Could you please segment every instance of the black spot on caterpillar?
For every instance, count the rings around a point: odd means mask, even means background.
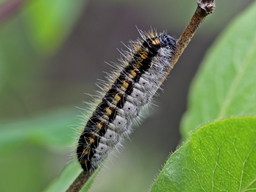
[[[176,48],[176,40],[170,35],[164,32],[158,34],[157,32],[152,30],[146,33],[139,30],[141,38],[134,42],[132,40],[128,47],[128,51],[122,52],[122,57],[116,65],[116,70],[109,74],[107,81],[103,84],[98,101],[95,99],[95,105],[78,141],[78,145],[76,151],[78,160],[85,172],[91,171],[97,168],[100,164],[114,148],[120,144],[122,138],[131,132],[131,124],[138,118],[141,111],[147,106],[159,87],[159,83],[167,73],[167,69],[170,65],[172,55]]]

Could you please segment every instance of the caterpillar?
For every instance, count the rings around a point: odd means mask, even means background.
[[[79,163],[85,172],[89,172],[95,170],[114,148],[121,144],[122,139],[131,133],[131,127],[132,123],[138,120],[140,113],[150,102],[152,98],[159,88],[159,83],[167,73],[173,54],[176,48],[176,40],[170,35],[165,32],[159,33],[152,29],[148,32],[144,32],[138,29],[141,38],[139,38],[135,41],[131,41],[127,47],[128,50],[121,52],[122,55],[115,67],[114,71],[106,76],[106,81],[102,81],[101,90],[98,97],[94,99],[91,114],[89,117],[79,138],[76,152]]]

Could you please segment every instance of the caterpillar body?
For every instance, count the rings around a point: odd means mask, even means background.
[[[169,69],[172,56],[176,48],[176,40],[170,35],[164,32],[158,34],[156,31],[152,30],[145,32],[138,30],[141,37],[135,41],[131,41],[128,47],[128,51],[122,52],[122,57],[116,65],[116,69],[108,76],[106,81],[101,88],[102,90],[98,99],[95,99],[95,103],[88,120],[79,138],[76,152],[78,160],[85,172],[89,172],[95,170],[114,148],[120,144],[122,139],[130,133],[132,123],[138,119],[141,111],[147,106],[159,87],[160,82],[167,73],[167,67]]]

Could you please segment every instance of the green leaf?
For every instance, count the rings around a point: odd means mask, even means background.
[[[3,24],[0,29],[0,93],[1,99],[6,99],[2,96],[11,89],[15,89],[15,84],[17,84],[21,87],[20,82],[25,82],[24,77],[30,77],[31,72],[35,69],[35,62],[33,53],[30,48],[27,44],[22,30],[20,30],[20,21],[18,16],[14,18],[13,17],[12,22],[8,22]],[[16,32],[19,31],[19,33]],[[33,65],[30,64],[33,63]],[[12,94],[13,96],[13,91]]]
[[[35,48],[41,53],[42,52],[46,53],[50,53],[57,50],[57,49],[70,32],[82,10],[82,9],[87,1],[81,0],[76,0],[72,1],[68,0],[39,0],[35,1],[31,1],[28,5],[25,10],[25,21],[27,24],[27,28],[30,35],[30,39]]]
[[[250,6],[250,8],[234,21],[221,36],[216,43],[210,50],[203,63],[193,83],[190,93],[188,110],[182,121],[182,133],[184,138],[188,137],[189,132],[202,124],[221,118],[228,117],[234,115],[251,115],[256,114],[256,88],[255,90],[256,74],[256,23],[253,18],[256,18],[256,2]]]
[[[51,184],[45,191],[46,192],[47,192],[66,191],[71,184],[75,179],[76,177],[82,170],[79,164],[75,161],[69,163],[63,170],[57,179],[54,180]]]
[[[14,122],[8,123],[8,122],[0,124],[0,154],[9,153],[27,144],[43,146],[53,150],[67,150],[68,147],[75,143],[73,140],[75,133],[71,126],[77,127],[79,121],[76,117],[77,111],[68,109],[60,109],[58,110],[38,115],[39,116],[26,120],[22,120]]]
[[[191,139],[179,149],[173,153],[160,173],[152,188],[152,192],[162,192],[179,191],[183,192],[187,191],[191,192],[204,191],[256,191],[256,116],[249,116],[247,117],[234,117],[213,122],[203,126],[191,134]]]

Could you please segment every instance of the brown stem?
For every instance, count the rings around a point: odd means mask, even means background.
[[[92,173],[82,171],[75,180],[70,186],[67,190],[66,192],[78,192],[88,180],[92,174]]]
[[[177,47],[174,54],[172,58],[170,67],[168,69],[168,73],[162,80],[160,84],[162,84],[165,80],[168,75],[175,65],[182,54],[184,50],[187,46],[196,32],[199,27],[205,18],[208,14],[212,13],[215,8],[215,0],[198,0],[197,3],[197,8],[189,23],[186,28],[183,32],[179,39],[177,41]]]
[[[168,69],[168,73],[162,80],[160,84],[162,84],[176,63],[186,47],[191,40],[194,35],[206,16],[211,13],[215,8],[215,0],[198,0],[197,3],[198,5],[196,10],[188,25],[180,37],[177,42],[177,47],[173,56],[170,67]],[[93,173],[89,173],[81,172],[80,174],[72,184],[67,191],[68,192],[75,192],[79,191],[82,187],[88,180],[92,174]]]

